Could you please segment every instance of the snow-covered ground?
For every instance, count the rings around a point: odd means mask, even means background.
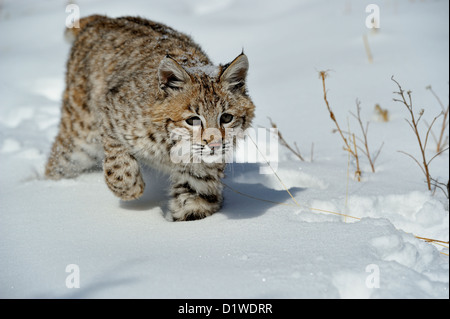
[[[414,161],[398,151],[407,152],[419,158],[417,140],[405,120],[408,116],[405,106],[392,101],[396,87],[391,75],[413,94],[415,110],[425,109],[424,118],[429,124],[442,109],[426,86],[431,85],[444,104],[448,104],[449,58],[449,2],[445,0],[379,0],[381,27],[376,33],[365,26],[367,1],[351,0],[238,0],[120,1],[76,0],[82,16],[98,13],[114,16],[138,15],[165,23],[192,36],[216,63],[227,63],[244,49],[250,61],[249,91],[257,107],[254,127],[270,127],[269,116],[276,123],[289,144],[297,143],[307,161],[302,162],[280,144],[277,173],[301,206],[297,208],[274,174],[260,174],[258,164],[238,163],[229,166],[225,183],[233,189],[258,198],[291,205],[275,204],[249,198],[226,188],[224,208],[218,213],[201,221],[173,223],[167,220],[167,177],[148,168],[145,172],[147,188],[142,199],[134,202],[121,202],[107,189],[101,172],[86,174],[74,179],[54,182],[43,179],[43,168],[58,126],[66,60],[69,48],[62,35],[67,16],[66,1],[49,0],[33,1],[2,0],[0,4],[0,297],[5,298],[428,298],[449,298],[449,249],[418,239],[413,235],[449,241],[449,202],[439,188],[434,195],[427,190],[422,172]],[[370,121],[369,143],[373,151],[385,142],[372,174],[366,157],[361,158],[362,182],[354,181],[355,162],[351,161],[347,175],[348,157],[326,109],[318,71],[329,69],[328,98],[341,126],[361,135],[356,122],[349,112],[355,112],[355,99],[361,100],[363,121]],[[449,151],[432,160],[431,176],[446,184],[449,177]],[[374,111],[375,103],[389,111],[389,122],[380,122]],[[319,212],[308,207],[349,214],[361,220]],[[374,62],[369,64],[363,40],[366,34]],[[435,145],[430,137],[427,155],[431,159]],[[80,288],[69,288],[78,276]],[[315,155],[310,162],[310,147],[313,142]],[[421,121],[421,131],[425,133],[426,125]]]

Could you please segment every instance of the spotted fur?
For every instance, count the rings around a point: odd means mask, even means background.
[[[224,150],[233,145],[233,137],[227,136],[227,130],[245,130],[250,124],[254,115],[254,106],[247,92],[245,83],[248,67],[248,59],[243,53],[226,65],[214,66],[199,46],[188,36],[162,24],[135,17],[110,18],[96,15],[80,19],[80,29],[67,29],[74,40],[67,65],[66,86],[63,98],[61,123],[46,166],[46,176],[51,179],[71,178],[102,163],[106,184],[113,193],[123,200],[135,200],[143,194],[145,184],[141,174],[141,164],[152,165],[170,174],[172,199],[169,204],[174,220],[195,220],[211,215],[220,209],[223,200],[221,180],[224,176],[225,162],[209,162],[203,160],[177,163],[173,161],[173,150],[190,138],[194,131],[193,127],[198,128],[201,139],[191,148],[196,150],[186,155],[189,161],[199,154],[213,154],[221,141]],[[210,138],[203,133],[211,128],[221,133]],[[200,121],[197,125],[189,125],[194,117]],[[231,114],[232,121],[223,124],[222,119],[229,120]]]

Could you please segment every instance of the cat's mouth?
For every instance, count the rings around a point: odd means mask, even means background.
[[[202,144],[194,144],[192,150],[192,154],[194,158],[200,159],[205,162],[214,162],[218,161],[222,162],[226,162],[226,160],[230,154],[231,147],[230,143],[224,143],[220,142],[215,142],[204,145]]]
[[[212,143],[209,143],[206,148],[208,149],[209,147],[209,155],[213,155],[218,154],[223,147],[221,146],[224,145],[220,142],[216,142]]]
[[[173,163],[199,163],[203,162],[208,163],[230,163],[233,159],[233,142],[226,140],[218,140],[212,141],[206,144],[200,143],[194,143],[189,139],[181,139],[171,147],[170,156]]]

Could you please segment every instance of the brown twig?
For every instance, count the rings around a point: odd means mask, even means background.
[[[371,168],[373,173],[375,173],[375,163],[376,159],[381,151],[382,148],[384,144],[383,142],[382,144],[376,153],[376,154],[372,159],[368,144],[368,138],[367,138],[369,127],[369,122],[366,122],[366,126],[364,128],[364,126],[361,119],[361,110],[360,101],[356,100],[357,115],[351,112],[350,113],[358,122],[363,136],[363,140],[359,139],[360,140],[361,140],[364,146],[365,150],[363,150],[364,155],[368,158]]]
[[[436,143],[437,148],[436,149],[436,153],[438,153],[448,145],[448,135],[444,138],[445,131],[448,126],[449,106],[448,104],[446,108],[438,96],[434,91],[431,86],[427,86],[426,89],[428,89],[436,99],[441,107],[442,111],[440,115],[439,116],[443,115],[443,117],[441,129],[438,140],[432,131],[431,133]]]
[[[349,145],[347,140],[343,134],[343,132],[340,127],[330,106],[327,97],[327,92],[326,88],[325,79],[328,75],[327,71],[320,71],[319,74],[322,80],[324,99],[325,103],[330,115],[331,120],[332,119],[336,126],[337,130],[339,133],[344,142],[345,146],[345,150],[351,153],[352,157],[353,156],[357,155],[352,151],[350,146]]]
[[[358,181],[361,181],[361,172],[359,162],[359,158],[357,150],[359,147],[357,148],[355,135],[348,132],[342,131],[331,108],[327,98],[327,92],[326,87],[325,80],[328,74],[327,71],[320,71],[318,76],[322,79],[323,92],[324,96],[323,97],[324,100],[329,113],[332,120],[335,124],[336,128],[335,132],[339,133],[344,143],[344,150],[350,153],[351,156],[355,159],[356,163],[356,170],[355,175]],[[353,141],[353,150],[347,139],[344,135],[344,132],[350,137],[352,137]]]
[[[442,193],[443,192],[447,199],[449,199],[449,195],[450,181],[447,182],[447,184],[439,182],[438,180],[432,178],[432,184],[435,188],[434,193],[433,191],[433,195],[437,188],[441,189]]]
[[[431,191],[431,179],[429,171],[429,163],[436,157],[434,157],[429,161],[427,161],[425,152],[428,139],[431,129],[437,118],[437,116],[429,126],[426,134],[425,141],[423,142],[418,129],[418,125],[424,113],[423,108],[419,113],[419,117],[416,119],[413,109],[413,105],[412,100],[411,91],[407,91],[408,100],[406,99],[405,92],[397,81],[396,81],[392,75],[391,79],[398,86],[399,92],[393,92],[401,97],[401,99],[394,99],[394,101],[404,104],[407,109],[410,113],[411,121],[405,119],[412,129],[418,141],[419,146],[422,159],[422,164],[416,158],[409,154],[405,152],[400,152],[407,155],[413,159],[419,166],[424,174],[425,175],[428,189]]]
[[[352,134],[354,149],[356,163],[356,167],[355,176],[357,180],[357,181],[361,181],[361,177],[362,173],[360,168],[358,152],[357,153],[357,148],[355,136],[356,135]]]
[[[369,63],[373,63],[373,57],[368,40],[368,38],[366,34],[364,34],[363,37],[363,41],[367,56]]]
[[[384,109],[383,110],[379,104],[376,104],[375,107],[375,112],[379,115],[380,119],[384,122],[389,122],[389,114],[388,110]]]
[[[426,237],[413,236],[419,239],[423,240],[427,242],[432,242],[446,244],[448,245],[449,243],[448,241],[444,241],[435,239],[425,238]]]
[[[287,148],[302,161],[305,161],[303,157],[300,152],[296,143],[294,143],[296,150],[293,149],[286,141],[283,137],[280,131],[275,123],[268,117],[272,127],[273,128],[277,129],[277,133],[279,138],[280,143]]]

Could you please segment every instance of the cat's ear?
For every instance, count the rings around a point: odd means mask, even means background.
[[[249,65],[247,56],[243,53],[242,53],[237,57],[230,63],[222,67],[222,69],[220,77],[220,81],[229,91],[237,93],[245,93],[245,83],[248,71]]]
[[[167,56],[163,58],[159,65],[158,72],[159,87],[164,91],[168,92],[171,91],[175,91],[183,89],[187,85],[191,83],[191,79],[189,75],[180,64],[177,63],[174,59],[167,55]]]

